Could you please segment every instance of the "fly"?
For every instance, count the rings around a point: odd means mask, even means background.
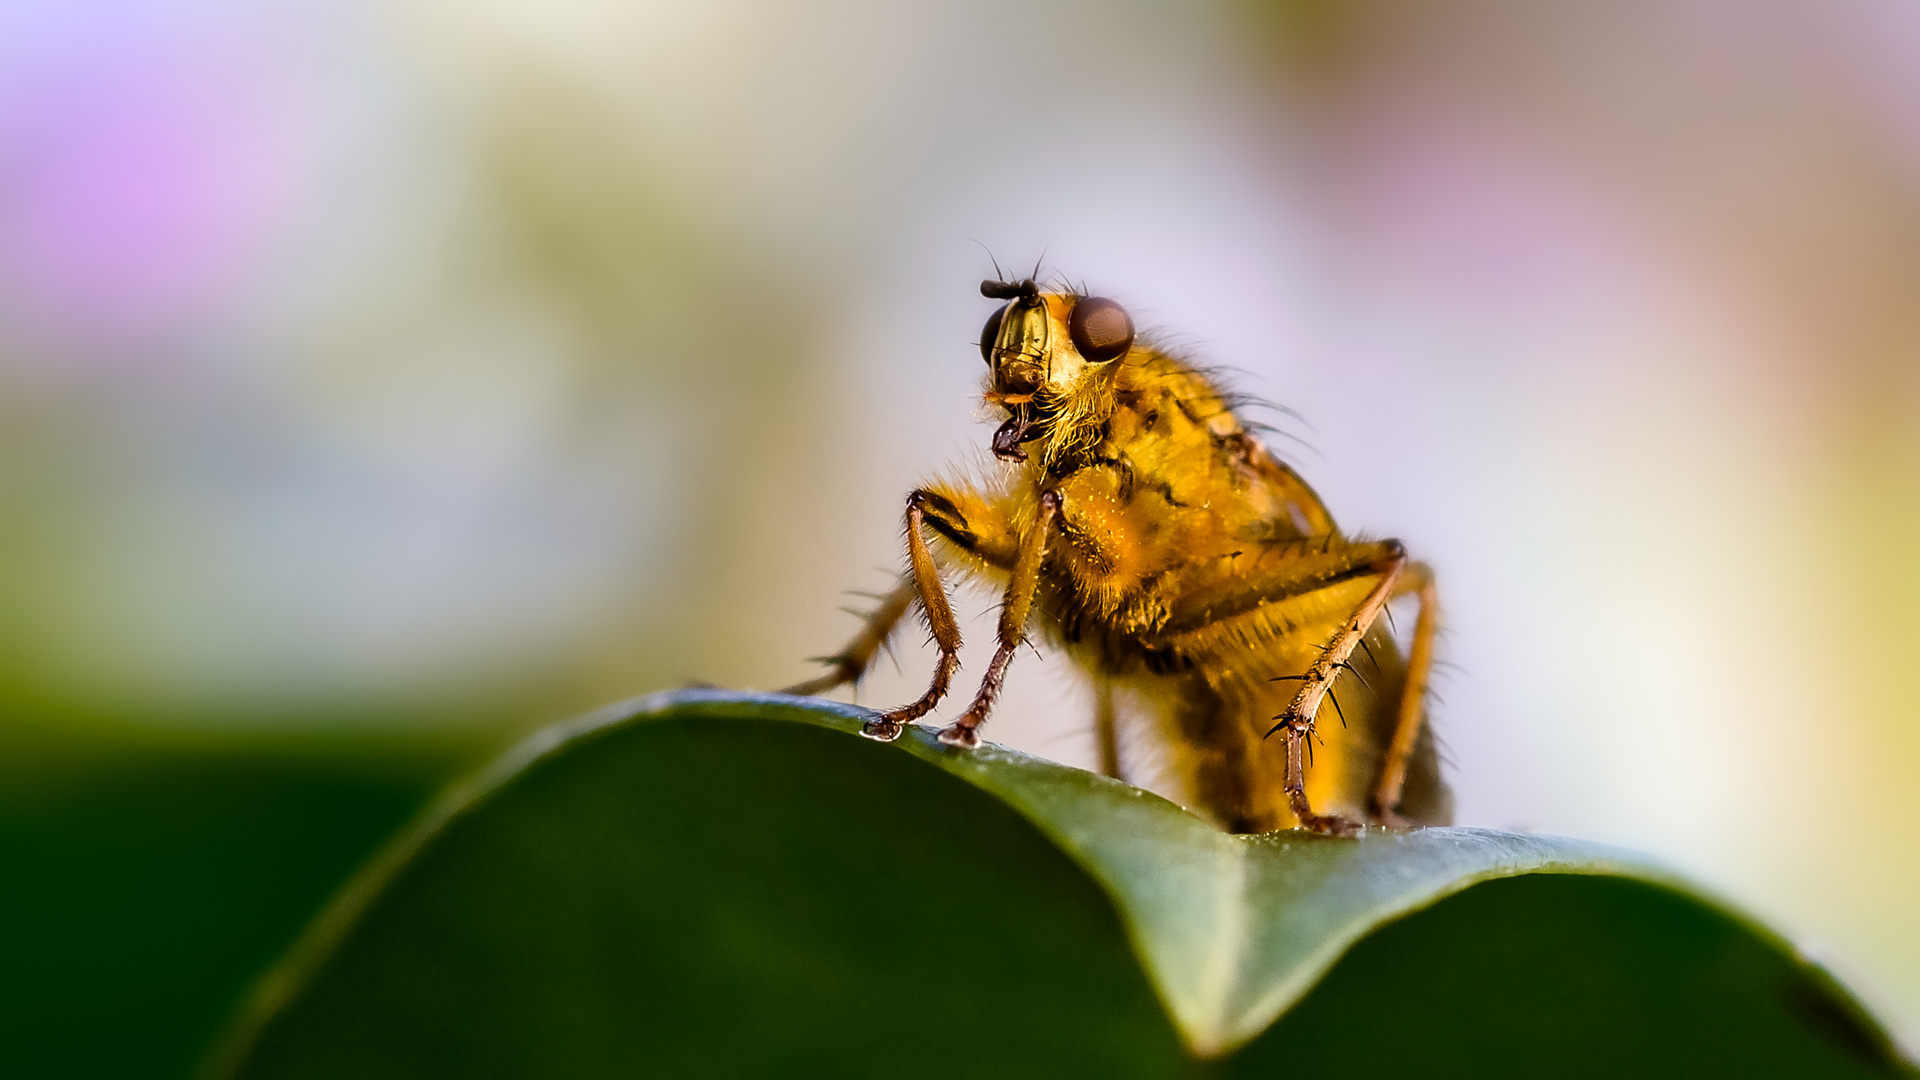
[[[905,499],[906,574],[822,675],[788,691],[813,695],[860,679],[910,608],[920,608],[939,653],[929,686],[919,699],[867,721],[863,734],[890,742],[944,699],[960,666],[961,638],[941,572],[981,577],[1004,588],[994,654],[968,707],[937,736],[953,747],[976,748],[1017,649],[1032,632],[1063,651],[1093,684],[1102,771],[1121,775],[1117,718],[1124,713],[1166,757],[1187,802],[1229,831],[1247,833],[1298,826],[1324,833],[1351,834],[1366,820],[1389,825],[1446,823],[1452,811],[1423,707],[1439,617],[1433,575],[1394,539],[1371,540],[1342,533],[1317,495],[1253,436],[1226,394],[1204,370],[1137,336],[1128,312],[1111,299],[1045,290],[1030,279],[982,282],[982,295],[1001,302],[981,331],[988,404],[1006,414],[990,442],[998,472],[980,482],[942,481],[919,487]],[[1381,619],[1390,602],[1412,596],[1419,610],[1405,656]]]

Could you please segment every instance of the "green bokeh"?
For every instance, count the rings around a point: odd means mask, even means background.
[[[471,761],[475,742],[470,736],[440,747],[372,740],[344,743],[262,737],[238,747],[150,746],[136,750],[60,743],[8,748],[8,781],[0,790],[0,1015],[0,1075],[22,1078],[173,1078],[186,1076],[244,988],[282,951],[353,869],[425,803],[445,779]]]

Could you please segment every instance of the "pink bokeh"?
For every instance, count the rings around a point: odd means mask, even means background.
[[[292,147],[285,81],[276,69],[273,36],[246,24],[214,27],[206,20],[147,10],[144,18],[112,18],[86,4],[25,19],[14,15],[10,44],[0,48],[0,289],[1,332],[116,354],[192,328],[222,311],[286,207]]]

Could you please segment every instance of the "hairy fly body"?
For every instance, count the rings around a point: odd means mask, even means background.
[[[986,322],[980,347],[989,369],[985,399],[1005,416],[990,442],[1000,474],[986,482],[935,481],[909,494],[905,514],[908,572],[822,676],[791,689],[808,695],[858,680],[910,607],[919,606],[940,653],[926,694],[867,723],[868,736],[889,741],[943,700],[959,667],[960,636],[941,571],[980,576],[1004,587],[995,652],[968,707],[938,734],[951,746],[975,747],[1018,646],[1031,634],[1063,650],[1093,682],[1103,770],[1120,775],[1116,715],[1140,727],[1129,735],[1162,749],[1187,803],[1234,833],[1294,827],[1344,834],[1367,820],[1388,824],[1444,824],[1451,810],[1423,710],[1438,616],[1432,574],[1395,540],[1367,540],[1342,534],[1315,493],[1256,439],[1206,372],[1137,338],[1126,310],[1112,300],[1044,289],[1030,280],[982,283],[983,295],[1003,302]],[[1418,604],[1409,648],[1403,656],[1382,615],[1402,596]]]

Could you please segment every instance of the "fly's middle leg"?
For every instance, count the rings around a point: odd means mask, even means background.
[[[1119,742],[1117,728],[1115,689],[1111,682],[1101,678],[1095,686],[1094,715],[1094,729],[1100,774],[1117,779],[1123,779],[1119,757]]]

